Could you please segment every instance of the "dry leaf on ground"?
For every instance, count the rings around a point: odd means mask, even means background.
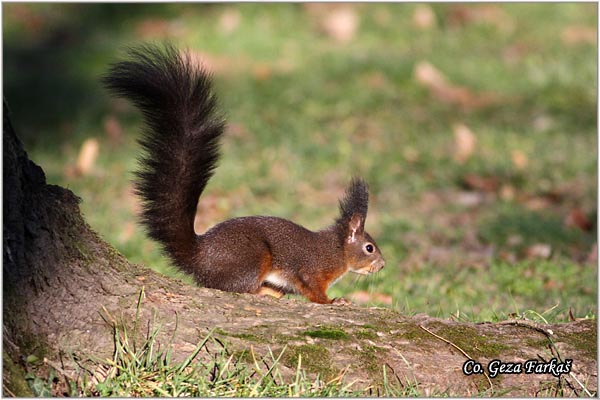
[[[491,93],[476,94],[466,87],[450,84],[446,78],[438,69],[428,62],[422,61],[415,66],[414,73],[415,80],[422,86],[430,90],[431,94],[438,100],[445,103],[457,105],[467,111],[478,109],[499,102],[497,96]]]
[[[515,26],[513,21],[509,15],[497,5],[493,4],[484,4],[480,5],[474,4],[456,4],[451,7],[447,15],[447,21],[450,26],[462,26],[475,23],[491,25],[504,32],[512,32]]]
[[[476,190],[486,192],[497,192],[499,185],[499,178],[492,176],[482,176],[475,174],[465,174],[462,179],[462,184],[468,189]]]
[[[591,219],[583,212],[581,208],[577,207],[571,209],[565,219],[565,225],[568,227],[576,227],[584,231],[590,231],[593,227],[593,223]]]
[[[273,70],[273,65],[271,64],[266,63],[262,62],[264,63],[258,63],[253,66],[252,70],[252,74],[255,79],[259,81],[263,81],[267,80],[272,77],[274,71]]]
[[[99,151],[99,145],[98,141],[94,138],[87,138],[81,146],[77,161],[76,162],[75,171],[77,175],[88,175],[91,171],[97,158]]]
[[[532,258],[536,258],[547,259],[551,256],[552,252],[552,248],[549,244],[541,243],[537,243],[527,248],[526,253],[527,257]]]
[[[425,4],[419,4],[415,9],[413,13],[412,18],[413,25],[420,29],[426,30],[430,28],[436,24],[436,18],[435,14],[430,6]]]
[[[320,22],[320,27],[328,36],[341,43],[346,43],[351,41],[355,36],[360,22],[360,18],[354,9],[349,7],[337,7],[330,11]]]
[[[529,162],[528,158],[524,152],[520,150],[514,150],[511,154],[512,162],[516,169],[519,170],[523,170],[527,167]]]
[[[454,142],[454,158],[458,163],[462,164],[466,162],[473,154],[476,148],[477,141],[476,137],[469,127],[461,123],[453,126]]]
[[[499,195],[500,193],[500,198],[505,201],[509,201],[514,200],[517,194],[517,191],[514,186],[513,186],[509,184],[503,184],[500,188]]]
[[[235,60],[229,57],[215,55],[200,51],[195,51],[191,51],[189,52],[192,62],[204,69],[206,69],[209,73],[214,74],[220,74],[228,72],[234,69],[236,65],[240,65],[240,59]]]
[[[524,202],[524,206],[528,209],[532,211],[537,211],[547,209],[553,205],[553,201],[547,197],[543,196],[532,196],[534,197],[527,198]]]
[[[586,44],[597,44],[597,29],[593,27],[583,26],[571,26],[564,29],[561,34],[561,38],[562,42],[568,45],[576,45],[581,43]]]
[[[219,30],[224,33],[229,34],[235,31],[239,26],[241,21],[241,17],[240,13],[238,9],[226,9],[221,15],[219,19]]]
[[[138,23],[135,28],[136,34],[142,38],[146,39],[153,38],[180,37],[185,34],[184,30],[185,26],[177,20],[172,21],[160,18],[148,18]]]
[[[415,67],[414,74],[416,81],[423,86],[431,89],[448,86],[445,76],[436,68],[428,62],[424,61],[418,63]]]
[[[233,56],[229,56],[217,55],[197,50],[189,52],[192,62],[209,72],[209,73],[221,75],[245,73],[251,71],[252,75],[258,80],[267,80],[275,74],[289,74],[295,70],[296,64],[291,59],[281,58],[273,62],[268,62],[258,61],[250,59],[243,55]]]

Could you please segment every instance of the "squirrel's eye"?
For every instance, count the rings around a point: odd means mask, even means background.
[[[374,249],[373,245],[369,243],[365,246],[365,250],[369,253],[373,253]]]

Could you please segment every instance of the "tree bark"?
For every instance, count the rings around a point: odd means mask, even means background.
[[[159,322],[162,326],[157,340],[164,345],[171,342],[174,361],[185,359],[210,330],[233,352],[252,347],[257,354],[266,355],[270,348],[275,355],[286,348],[279,366],[283,374],[291,375],[302,353],[302,366],[310,373],[332,378],[346,368],[346,382],[355,381],[355,389],[370,387],[375,395],[383,383],[385,366],[388,381],[405,385],[415,381],[421,393],[426,395],[447,394],[465,396],[478,394],[519,396],[554,395],[560,387],[563,395],[586,394],[583,387],[593,395],[597,390],[597,325],[595,320],[538,326],[527,322],[489,323],[462,323],[419,315],[408,317],[388,309],[314,304],[295,299],[274,299],[244,294],[228,293],[191,286],[130,263],[94,233],[81,217],[78,206],[79,199],[68,190],[47,184],[42,169],[29,160],[12,128],[5,104],[4,109],[4,202],[3,251],[4,261],[3,300],[4,388],[9,394],[18,391],[23,378],[23,356],[35,355],[46,358],[66,371],[73,371],[76,363],[92,365],[89,357],[110,358],[114,350],[113,324],[123,324],[131,329],[136,316],[138,297],[145,292],[138,324],[144,326]],[[569,372],[555,378],[552,374],[503,373],[494,378],[483,374],[464,375],[463,367],[470,358],[486,368],[493,359],[524,365],[527,360],[549,360],[559,356],[559,361],[573,360]],[[216,341],[198,356],[208,360],[216,349]]]

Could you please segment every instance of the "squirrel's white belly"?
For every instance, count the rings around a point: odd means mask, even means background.
[[[287,280],[278,273],[276,272],[270,272],[265,276],[264,281],[275,287],[288,290],[292,287],[291,286]]]

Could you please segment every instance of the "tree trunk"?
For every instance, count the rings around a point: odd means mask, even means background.
[[[138,298],[142,290],[145,294],[139,317],[139,326],[146,326],[154,321],[163,324],[157,339],[165,346],[171,340],[174,361],[186,358],[213,327],[214,335],[226,341],[230,351],[252,348],[260,355],[266,355],[270,349],[276,354],[286,347],[280,366],[282,373],[292,375],[300,353],[303,367],[310,373],[332,378],[347,367],[346,382],[356,380],[354,388],[372,387],[375,392],[383,384],[383,365],[387,372],[387,378],[402,383],[417,382],[422,394],[447,394],[463,396],[479,394],[520,396],[553,395],[553,388],[563,387],[563,394],[586,394],[582,386],[594,395],[597,389],[597,329],[595,320],[539,326],[527,322],[489,323],[462,323],[419,315],[408,317],[388,309],[313,304],[298,300],[279,300],[244,294],[234,294],[190,286],[130,263],[92,231],[80,215],[77,197],[68,190],[47,184],[42,169],[29,160],[13,130],[4,106],[4,226],[3,253],[4,259],[3,304],[4,392],[22,394],[24,358],[30,355],[46,358],[66,371],[75,370],[74,360],[84,364],[92,357],[110,358],[114,350],[113,323],[132,327],[136,315]],[[568,372],[557,378],[551,374],[503,373],[494,378],[490,375],[496,362],[491,363],[488,374],[465,375],[462,367],[477,369],[476,364],[466,363],[470,358],[486,367],[493,359],[525,365],[526,360],[549,360],[558,356],[558,362],[572,360]],[[210,357],[210,347],[201,357]]]

